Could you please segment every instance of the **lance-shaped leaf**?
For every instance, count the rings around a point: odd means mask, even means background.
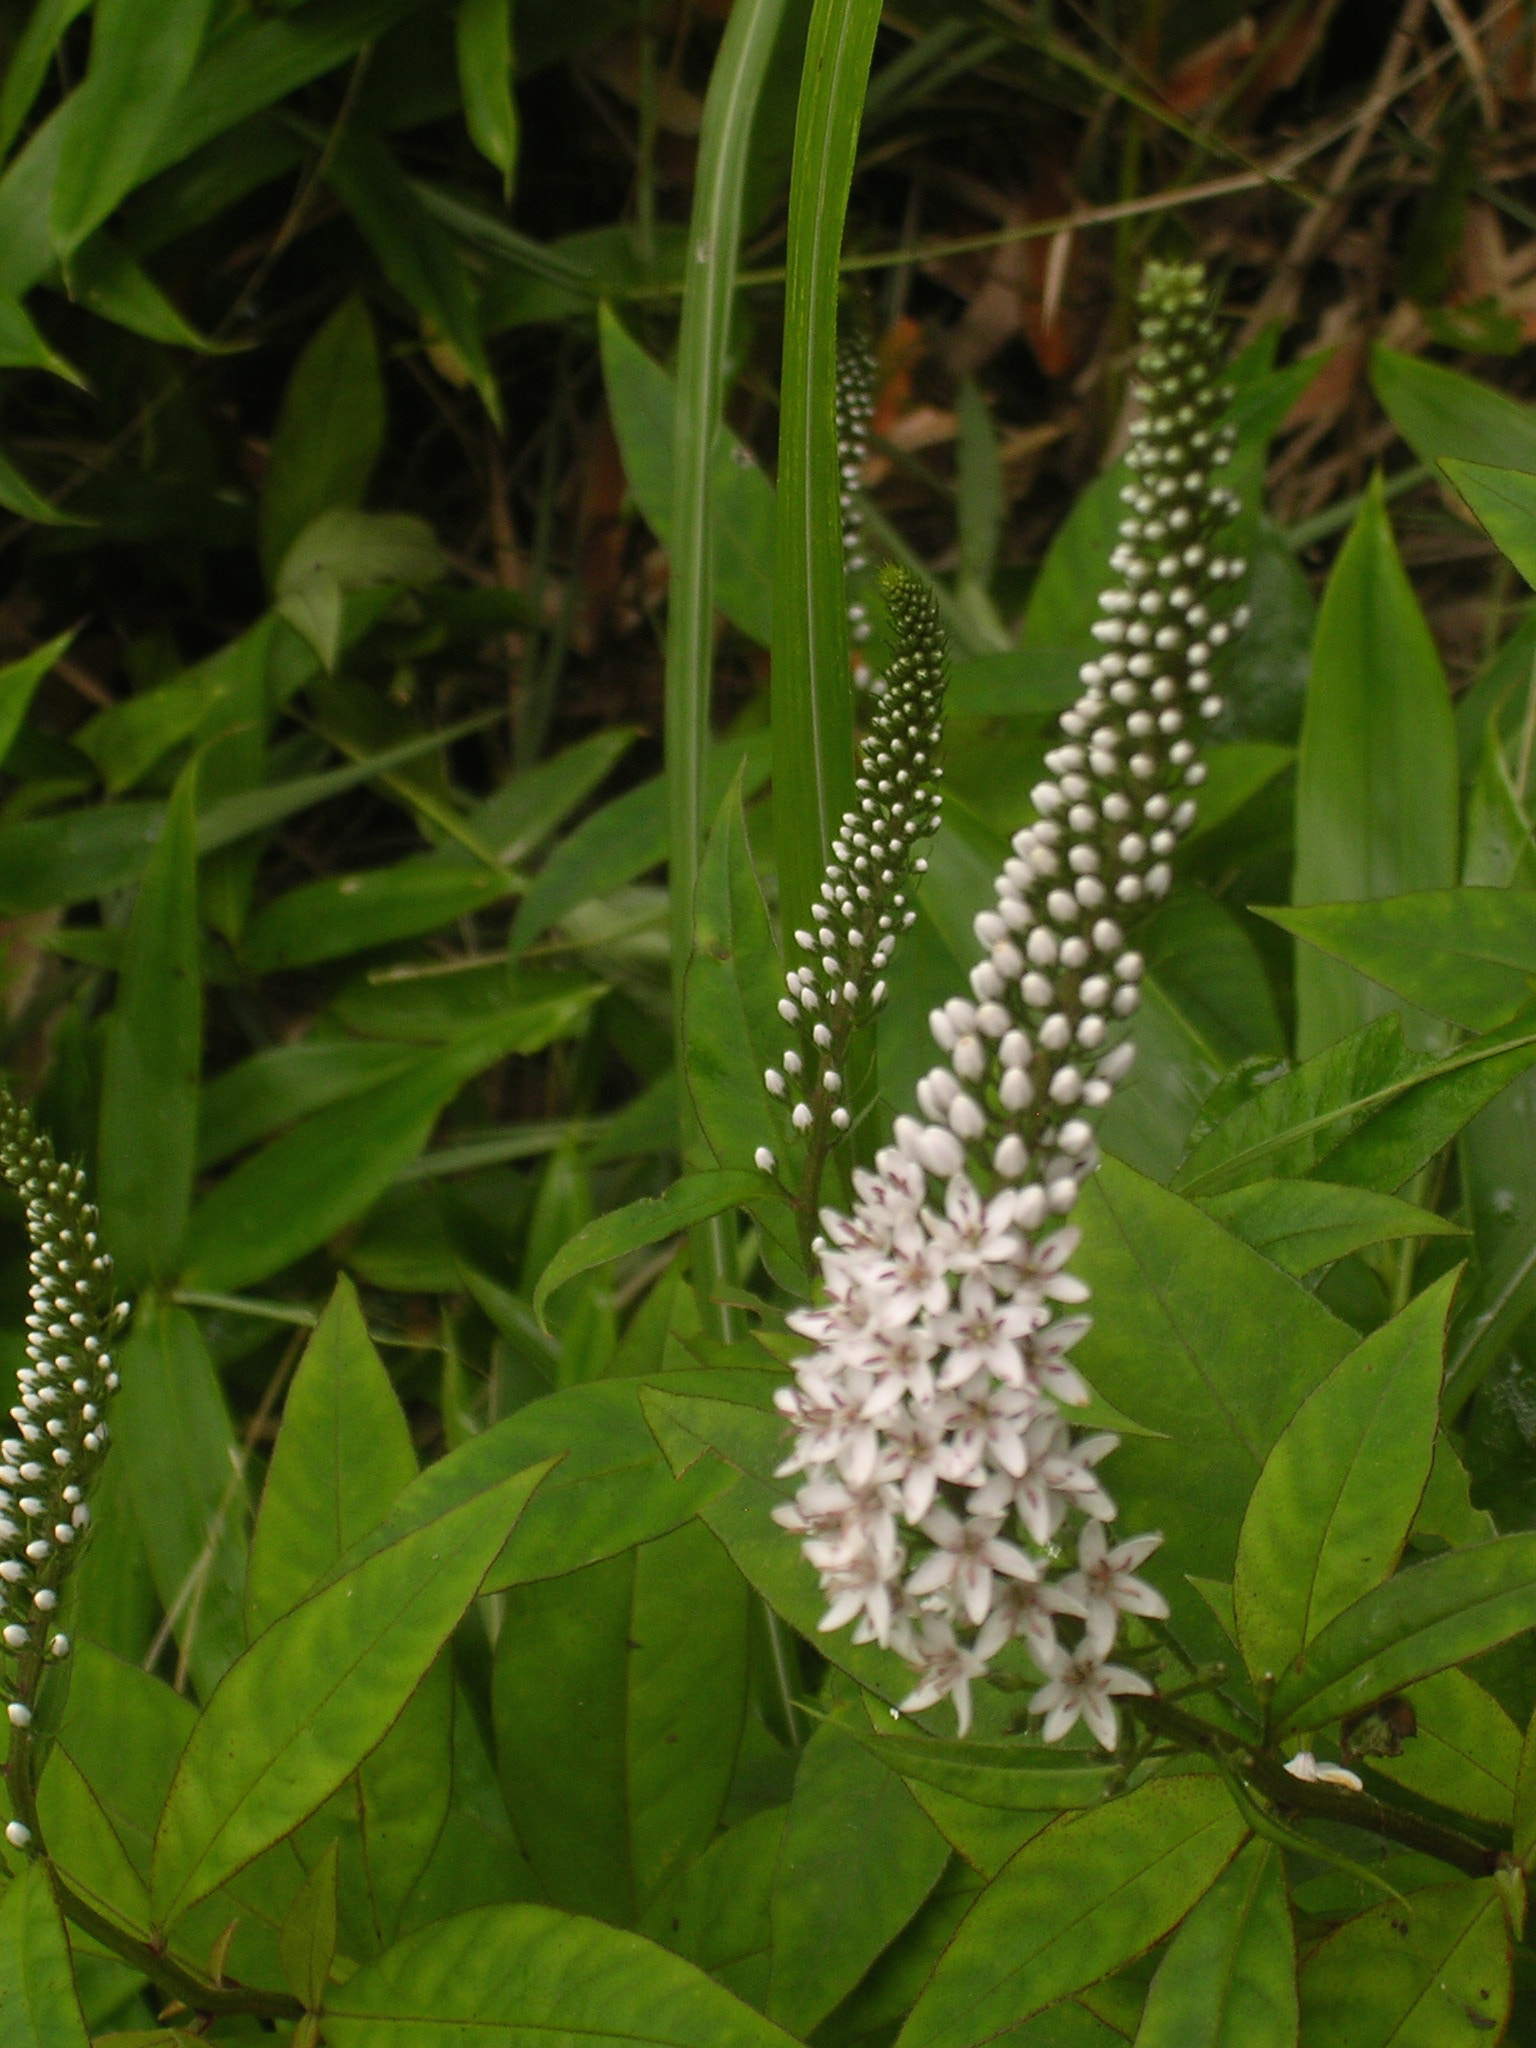
[[[1536,588],[1536,477],[1523,470],[1452,458],[1443,460],[1440,466],[1495,542],[1529,584]]]
[[[1418,1722],[1414,1734],[1403,1742],[1401,1755],[1373,1758],[1371,1769],[1433,1802],[1505,1827],[1511,1823],[1522,1752],[1521,1732],[1502,1706],[1463,1671],[1447,1670],[1412,1687],[1406,1696]]]
[[[1058,1822],[1025,1844],[981,1894],[959,1929],[899,2036],[900,2048],[978,2048],[1141,1954],[1177,1924],[1215,1880],[1241,1844],[1245,1827],[1219,1779],[1189,1777],[1156,1781],[1102,1808]]]
[[[1284,1865],[1274,1845],[1253,1839],[1186,1920],[1157,1969],[1136,2035],[1136,2048],[1295,2048],[1298,2022],[1295,1942]]]
[[[270,584],[292,544],[315,517],[332,507],[359,507],[383,444],[386,423],[385,396],[372,324],[361,296],[346,299],[307,344],[291,375],[274,435],[262,492],[259,517],[261,562]]]
[[[9,2048],[87,2048],[87,2033],[75,1986],[68,1944],[45,1861],[36,1861],[10,1883],[0,1904],[0,2036]]]
[[[23,722],[35,691],[74,638],[72,630],[38,648],[20,660],[0,668],[0,767]]]
[[[1500,887],[1437,890],[1369,902],[1325,902],[1303,908],[1263,910],[1262,914],[1319,951],[1345,963],[1424,1010],[1479,1032],[1507,1023],[1531,997],[1531,977],[1536,974],[1536,896]]]
[[[1304,1402],[1267,1457],[1244,1519],[1238,1550],[1235,1585],[1236,1620],[1246,1663],[1254,1678],[1280,1673],[1335,1616],[1388,1577],[1396,1566],[1430,1473],[1437,1420],[1445,1321],[1458,1276],[1454,1273],[1423,1293],[1346,1357]]]
[[[1399,1573],[1344,1610],[1317,1636],[1281,1676],[1270,1707],[1279,1730],[1319,1728],[1435,1672],[1460,1664],[1536,1624],[1536,1533],[1521,1532],[1439,1556]]]
[[[1202,1208],[1288,1273],[1299,1278],[1368,1245],[1414,1237],[1462,1234],[1462,1226],[1395,1197],[1369,1189],[1311,1180],[1260,1180],[1202,1202]]]
[[[485,1907],[444,1920],[407,1937],[330,1994],[325,2011],[325,2035],[332,2048],[452,2048],[472,2037],[478,2048],[531,2048],[534,2042],[581,2041],[588,2048],[791,2048],[791,2038],[691,1965],[635,1935],[535,1905]]]
[[[573,1278],[621,1256],[654,1245],[708,1219],[760,1197],[765,1189],[762,1174],[731,1169],[686,1175],[658,1197],[646,1198],[594,1219],[560,1248],[544,1267],[533,1293],[533,1307],[542,1324],[544,1305],[552,1292]]]
[[[1301,2039],[1306,2048],[1473,2048],[1476,2043],[1499,2039],[1509,2012],[1511,1973],[1509,1937],[1497,1887],[1492,1879],[1429,1887],[1413,1892],[1408,1909],[1389,1901],[1348,1922],[1311,1954],[1300,1975]]]
[[[547,1466],[514,1475],[372,1555],[276,1621],[229,1670],[192,1733],[171,1787],[157,1833],[151,1893],[158,1924],[168,1925],[312,1813],[380,1742],[450,1635]]]
[[[863,1717],[861,1708],[822,1724],[801,1754],[771,1892],[772,1951],[766,2011],[789,2030],[804,2039],[859,1982],[874,1961],[921,1907],[949,1861],[949,1846],[884,1759],[878,1745],[863,1745],[844,1727],[844,1718]]]

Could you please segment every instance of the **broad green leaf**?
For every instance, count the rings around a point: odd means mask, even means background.
[[[126,1469],[136,1519],[164,1611],[175,1618],[181,1657],[204,1700],[245,1645],[243,1614],[248,1508],[244,1476],[245,1458],[234,1435],[224,1398],[195,1318],[152,1297],[140,1307],[133,1330],[119,1353],[123,1385],[112,1410],[116,1457]]]
[[[1400,1314],[1369,1336],[1312,1391],[1271,1450],[1246,1511],[1237,1554],[1234,1600],[1239,1637],[1248,1669],[1256,1680],[1281,1673],[1336,1616],[1389,1577],[1397,1565],[1429,1476],[1438,1418],[1444,1327],[1458,1275],[1453,1273],[1414,1299]]]
[[[658,777],[629,790],[586,819],[553,850],[519,907],[510,936],[514,958],[577,906],[636,879],[667,860],[669,838],[664,781]],[[740,770],[744,796],[754,795],[768,777],[767,734],[755,733],[748,738],[723,741],[710,752],[706,777],[706,803],[713,814]]]
[[[485,351],[476,304],[456,242],[428,212],[385,142],[354,127],[330,157],[326,177],[374,252],[387,278],[417,312],[431,341],[450,352],[458,375],[475,387],[493,421],[501,420],[499,393]]]
[[[1503,1708],[1466,1673],[1449,1669],[1410,1688],[1406,1696],[1417,1717],[1417,1732],[1404,1740],[1401,1756],[1372,1758],[1372,1770],[1427,1799],[1500,1826],[1511,1824],[1522,1751],[1520,1730]]]
[[[90,4],[90,0],[35,0],[24,28],[11,49],[0,91],[0,156],[8,153],[44,82],[61,38],[74,19]]]
[[[64,1747],[57,1745],[50,1749],[38,1797],[38,1809],[49,1856],[75,1891],[113,1922],[145,1939],[151,1931],[146,1886],[116,1831],[102,1801]]]
[[[9,2048],[86,2048],[87,2034],[75,1987],[68,1942],[45,1861],[32,1862],[23,1875],[12,1880],[0,1902],[0,2033]]]
[[[949,1863],[949,1846],[875,1746],[861,1743],[835,1718],[822,1724],[801,1753],[771,1891],[772,1954],[765,2011],[789,2031],[805,2039],[849,1992],[918,1911]]]
[[[539,1895],[539,1884],[514,1834],[475,1708],[461,1686],[455,1691],[452,1742],[452,1778],[449,1802],[430,1859],[418,1879],[401,1919],[402,1934],[475,1906],[531,1900]]]
[[[1245,1828],[1219,1779],[1190,1777],[1157,1781],[1099,1809],[1061,1820],[1027,1843],[976,1900],[899,2035],[901,2048],[975,2048],[1092,1983],[1153,1945],[1204,1895],[1242,1842]]]
[[[1513,1853],[1524,1862],[1528,1861],[1536,1844],[1536,1713],[1534,1711],[1523,1740],[1517,1775],[1513,1820]]]
[[[788,934],[806,925],[838,822],[853,798],[852,688],[848,653],[844,553],[838,508],[841,480],[834,411],[842,236],[870,62],[880,17],[879,0],[814,0],[805,44],[789,202],[775,533],[772,698],[774,822],[782,929]]]
[[[308,343],[291,374],[273,438],[259,512],[261,562],[270,584],[293,543],[318,514],[336,507],[354,509],[361,504],[383,443],[386,423],[384,390],[372,324],[363,300],[355,295],[344,301]]]
[[[1529,1017],[1432,1062],[1408,1053],[1396,1015],[1380,1019],[1289,1072],[1282,1068],[1196,1140],[1173,1182],[1176,1189],[1205,1201],[1265,1178],[1308,1178],[1391,1192],[1404,1184],[1487,1103],[1536,1061],[1536,1042]]]
[[[1512,562],[1527,583],[1536,587],[1536,477],[1525,471],[1475,462],[1446,459],[1440,466],[1504,555]]]
[[[1536,965],[1536,895],[1500,887],[1445,889],[1366,902],[1315,903],[1305,908],[1263,910],[1263,915],[1307,942],[1298,958],[1323,954],[1347,965],[1420,1008],[1479,1032],[1507,1023],[1530,1000]]]
[[[676,1477],[642,1413],[636,1381],[602,1380],[562,1390],[532,1403],[428,1466],[399,1498],[381,1523],[355,1546],[349,1565],[481,1492],[498,1479],[545,1459],[558,1461],[487,1575],[485,1592],[565,1574],[676,1530],[728,1484],[730,1478],[701,1458],[684,1478]]]
[[[1104,565],[1116,542],[1116,528],[1124,512],[1118,493],[1130,476],[1123,463],[1116,463],[1087,485],[1056,532],[1031,589],[1019,636],[1023,647],[1069,650],[1081,661],[1093,646],[1090,628],[1097,615],[1097,595],[1104,582]]]
[[[1495,721],[1490,720],[1486,731],[1482,757],[1467,802],[1466,840],[1460,881],[1467,887],[1518,887],[1526,890],[1536,885],[1536,840],[1512,781],[1505,751]]]
[[[561,823],[593,792],[635,742],[633,727],[602,730],[517,774],[470,813],[467,822],[476,840],[503,866],[514,867],[545,842]]]
[[[547,1466],[511,1476],[372,1555],[273,1623],[229,1670],[193,1731],[171,1787],[157,1833],[151,1896],[160,1925],[168,1925],[306,1818],[380,1742],[452,1631]]]
[[[928,1788],[972,1805],[1008,1813],[1057,1811],[1096,1804],[1106,1796],[1114,1767],[1092,1755],[1024,1741],[1006,1744],[869,1733],[854,1721],[851,1732],[911,1786]]]
[[[1256,1180],[1237,1190],[1206,1199],[1200,1206],[1292,1276],[1301,1277],[1368,1245],[1411,1237],[1458,1234],[1460,1226],[1412,1204],[1372,1191],[1317,1180]]]
[[[1447,457],[1536,471],[1536,411],[1485,384],[1443,365],[1377,345],[1371,351],[1370,378],[1377,398],[1420,460],[1432,467]]]
[[[705,1971],[738,1997],[760,2010],[765,2009],[772,1940],[770,1898],[787,1812],[785,1806],[771,1806],[726,1830],[657,1897],[639,1923],[638,1931]]]
[[[1298,767],[1296,863],[1291,900],[1299,906],[1353,902],[1449,887],[1456,877],[1459,804],[1455,746],[1448,691],[1438,655],[1398,556],[1378,478],[1372,485],[1332,570],[1319,616]],[[1302,948],[1297,957],[1298,1051],[1307,1058],[1389,1008],[1388,999],[1339,963]],[[1423,1025],[1410,1020],[1410,1033],[1423,1036]]]
[[[504,197],[510,200],[517,164],[519,125],[513,90],[513,25],[511,0],[459,0],[456,18],[456,45],[460,91],[466,127],[478,150],[502,173]]]
[[[777,949],[750,851],[738,787],[727,794],[714,820],[698,876],[693,943],[684,992],[682,1070],[705,1145],[722,1167],[747,1168],[760,1145],[789,1158],[791,1139],[787,1119],[774,1106],[762,1081],[766,1067],[780,1063],[787,1032],[776,1010],[782,992]]]
[[[271,900],[253,917],[243,937],[241,955],[248,972],[257,976],[321,962],[432,932],[497,903],[514,890],[516,882],[454,852],[414,856],[396,864],[309,882]]]
[[[212,9],[210,0],[99,0],[94,13],[90,63],[85,79],[66,104],[65,130],[51,202],[50,230],[56,248],[66,257],[111,214],[143,174],[153,146],[195,64]]]
[[[25,717],[36,690],[74,638],[72,630],[41,646],[20,660],[0,668],[0,768],[4,765],[5,758]]]
[[[633,1934],[533,1905],[485,1907],[438,1923],[406,1938],[332,1992],[326,2006],[325,2035],[334,2048],[454,2048],[470,2031],[483,2048],[534,2048],[534,2043],[577,2039],[594,2048],[789,2048],[790,2038],[691,1965]]]
[[[337,1943],[337,1855],[334,1841],[317,1861],[289,1908],[279,1934],[279,1949],[284,1974],[289,1987],[309,2011],[318,2011],[324,1998]]]
[[[1215,1657],[1224,1650],[1203,1602],[1185,1577],[1231,1578],[1243,1514],[1265,1458],[1302,1401],[1354,1343],[1353,1333],[1296,1283],[1193,1206],[1109,1159],[1087,1186],[1077,1214],[1085,1235],[1077,1266],[1093,1290],[1093,1325],[1076,1355],[1091,1386],[1117,1409],[1156,1436],[1127,1436],[1105,1475],[1127,1528],[1164,1530],[1167,1540],[1156,1574],[1180,1621]]]
[[[1437,1556],[1401,1572],[1341,1612],[1281,1675],[1271,1706],[1279,1730],[1319,1728],[1408,1685],[1476,1656],[1536,1624],[1536,1533],[1524,1532]]]
[[[348,593],[390,586],[418,589],[439,579],[447,565],[428,524],[415,516],[401,513],[375,514],[334,506],[315,515],[290,544],[276,572],[274,588],[278,613],[308,641],[329,672],[334,670],[343,642],[345,597]]]
[[[1157,1969],[1136,2036],[1136,2048],[1295,2048],[1298,2022],[1295,1943],[1284,1866],[1273,1844],[1253,1839],[1186,1920]]]
[[[257,1052],[203,1085],[200,1097],[198,1163],[201,1168],[211,1166],[310,1114],[401,1074],[421,1057],[417,1045],[343,1038],[317,1038]]]
[[[174,1278],[187,1228],[195,1164],[202,1023],[195,828],[196,764],[184,770],[138,893],[114,1007],[107,1029],[101,1108],[98,1174],[103,1225],[123,1280],[132,1287]]]
[[[715,1831],[733,1772],[745,1704],[748,1605],[746,1587],[712,1534],[694,1522],[659,1540],[571,1574],[507,1592],[496,1656],[493,1704],[503,1788],[518,1837],[552,1902],[619,1923],[634,1920],[674,1872],[705,1847]]]
[[[306,1348],[287,1394],[253,1536],[246,1585],[246,1621],[252,1640],[313,1590],[354,1543],[380,1522],[399,1493],[416,1477],[417,1463],[406,1418],[367,1331],[352,1283],[343,1276]]]
[[[628,1253],[650,1247],[722,1212],[744,1205],[763,1193],[762,1175],[733,1169],[685,1175],[660,1196],[643,1199],[594,1219],[567,1241],[542,1269],[533,1293],[534,1313],[541,1318],[548,1296],[564,1283]]]
[[[188,739],[205,738],[242,716],[242,708],[253,695],[264,694],[280,665],[279,635],[288,643],[281,653],[299,649],[302,644],[270,613],[245,633],[169,681],[128,698],[90,719],[71,739],[97,765],[108,792],[114,795],[133,786],[173,748]],[[295,684],[315,668],[307,648]]]
[[[1500,2035],[1509,2012],[1511,1963],[1504,1912],[1492,1879],[1434,1886],[1412,1893],[1408,1910],[1390,1901],[1347,1923],[1310,1955],[1300,1974],[1301,2048],[1468,2048]]]
[[[760,646],[771,640],[774,490],[753,455],[721,424],[716,437],[709,474],[716,508],[712,532],[716,601],[732,623]],[[606,305],[599,315],[605,385],[628,480],[649,526],[665,548],[672,543],[677,393],[672,377],[645,352]]]
[[[473,1076],[509,1054],[546,1045],[570,1016],[582,1014],[587,998],[512,1008],[496,1025],[469,1031],[439,1049],[427,1052],[404,1073],[316,1113],[240,1165],[201,1201],[190,1222],[186,1250],[185,1285],[226,1292],[267,1276],[313,1249],[370,1208],[402,1167],[422,1150],[442,1109]]]

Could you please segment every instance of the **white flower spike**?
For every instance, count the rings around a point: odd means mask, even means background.
[[[1061,1224],[1097,1161],[1092,1122],[1131,1066],[1124,1024],[1138,1006],[1144,960],[1126,940],[1130,924],[1170,888],[1169,856],[1192,823],[1202,769],[1192,737],[1221,710],[1209,663],[1245,620],[1244,607],[1225,604],[1245,565],[1216,551],[1215,538],[1239,504],[1216,476],[1231,454],[1215,327],[1198,268],[1152,265],[1143,284],[1140,370],[1126,509],[1094,632],[1101,644],[1033,796],[1038,821],[1020,831],[975,932],[984,950],[966,999],[954,998],[929,1018],[941,1059],[917,1087],[919,1116],[901,1116],[872,1170],[855,1170],[853,1213],[822,1212],[822,1300],[789,1320],[813,1346],[778,1399],[795,1435],[782,1471],[803,1481],[775,1519],[799,1535],[829,1604],[821,1626],[896,1648],[919,1673],[906,1712],[952,1699],[962,1734],[972,1721],[971,1687],[1008,1643],[1020,1641],[1044,1681],[1029,1702],[1054,1741],[1081,1720],[1106,1749],[1119,1740],[1115,1698],[1152,1690],[1143,1675],[1109,1660],[1124,1616],[1166,1617],[1163,1595],[1135,1575],[1162,1540],[1153,1533],[1110,1545],[1115,1502],[1099,1471],[1119,1439],[1075,1432],[1066,1413],[1091,1397],[1068,1355],[1087,1329],[1085,1286],[1067,1270],[1079,1233]],[[919,673],[895,664],[861,768],[862,811],[846,817],[806,951],[814,963],[790,974],[784,1014],[800,1026],[800,1047],[781,1062],[800,1104],[828,1102],[852,1016],[837,1005],[899,929],[894,907],[872,918],[877,889],[894,890],[898,857],[934,821],[942,649],[932,620]],[[915,621],[921,588],[909,579],[892,593]],[[1288,1768],[1342,1783],[1350,1775],[1305,1759]]]

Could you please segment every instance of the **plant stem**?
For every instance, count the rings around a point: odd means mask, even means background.
[[[1126,1704],[1152,1731],[1170,1737],[1184,1750],[1206,1755],[1234,1770],[1272,1804],[1312,1819],[1340,1822],[1430,1856],[1475,1878],[1492,1875],[1501,1853],[1441,1825],[1389,1805],[1370,1794],[1295,1779],[1277,1756],[1249,1747],[1165,1699],[1133,1697]]]

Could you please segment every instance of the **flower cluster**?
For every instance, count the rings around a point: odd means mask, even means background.
[[[845,1054],[854,1029],[867,1022],[886,995],[885,975],[899,933],[914,921],[904,885],[927,865],[913,849],[939,825],[939,761],[946,668],[944,640],[933,598],[918,579],[901,568],[887,568],[881,578],[895,652],[860,749],[855,807],[844,814],[812,915],[814,928],[793,935],[808,964],[789,970],[779,1012],[798,1040],[764,1076],[770,1093],[792,1101],[791,1126],[812,1135],[813,1146],[848,1128],[851,1115],[843,1099]],[[762,1150],[756,1163],[767,1172],[775,1170],[772,1155]]]
[[[21,1194],[33,1250],[27,1362],[17,1373],[22,1398],[10,1411],[16,1434],[0,1442],[0,1642],[27,1670],[46,1655],[67,1656],[69,1640],[53,1630],[62,1581],[91,1516],[87,1496],[109,1441],[104,1410],[119,1381],[107,1346],[129,1311],[113,1300],[111,1259],[100,1249],[96,1209],[84,1199],[84,1173],[57,1161],[50,1140],[36,1129],[29,1114],[0,1088],[0,1173]],[[13,1725],[26,1726],[31,1714],[23,1702],[13,1699],[7,1711]]]
[[[875,408],[876,368],[861,318],[854,318],[840,334],[836,364],[835,417],[840,477],[840,513],[846,573],[855,578],[867,567],[864,509],[862,484],[869,453],[870,430]],[[874,671],[864,650],[874,631],[865,604],[856,596],[848,605],[855,685],[878,696],[886,684]]]
[[[970,1687],[1007,1643],[1019,1638],[1044,1680],[1030,1701],[1054,1740],[1081,1718],[1106,1748],[1117,1742],[1115,1695],[1149,1690],[1139,1673],[1110,1661],[1122,1614],[1163,1617],[1163,1597],[1134,1576],[1161,1539],[1149,1534],[1112,1547],[1106,1529],[1117,1511],[1098,1471],[1116,1437],[1075,1433],[1065,1413],[1091,1398],[1069,1355],[1087,1328],[1085,1286],[1066,1270],[1078,1233],[1060,1226],[1097,1159],[1092,1121],[1132,1060],[1123,1025],[1137,1007],[1142,966],[1126,927],[1171,886],[1170,853],[1195,816],[1191,792],[1203,778],[1193,734],[1221,708],[1209,666],[1244,614],[1216,615],[1244,568],[1212,545],[1238,503],[1215,475],[1230,456],[1214,324],[1198,268],[1153,265],[1143,285],[1138,401],[1112,586],[1100,596],[1096,654],[1033,800],[1039,820],[1020,832],[976,933],[986,953],[971,974],[971,998],[951,1000],[929,1020],[945,1059],[918,1084],[919,1117],[901,1116],[873,1171],[856,1172],[853,1215],[823,1211],[823,1300],[790,1321],[814,1346],[779,1399],[796,1435],[784,1470],[804,1480],[777,1518],[799,1534],[829,1602],[823,1628],[856,1623],[856,1639],[896,1647],[921,1674],[905,1705],[914,1711],[953,1697],[963,1733],[971,1718]]]

